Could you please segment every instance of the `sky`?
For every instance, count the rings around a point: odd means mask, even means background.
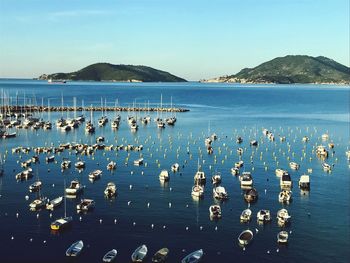
[[[291,54],[296,55],[325,56],[345,65],[350,66],[349,19],[349,0],[97,0],[0,0],[0,78],[34,78],[44,73],[67,72],[76,71],[88,65],[99,62],[108,62],[114,64],[125,64],[144,65],[163,70],[190,80],[196,80],[234,74],[246,67],[254,67],[273,58]]]

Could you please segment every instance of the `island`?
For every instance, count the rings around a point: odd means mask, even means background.
[[[137,65],[121,65],[123,64],[116,65],[108,63],[95,63],[77,71],[69,73],[61,73],[45,74],[41,75],[38,79],[43,80],[48,80],[49,82],[64,81],[101,81],[124,82],[186,82],[186,80],[164,71],[152,68],[147,66]]]
[[[315,57],[303,55],[288,55],[284,57],[278,57],[253,68],[245,68],[236,74],[218,77],[206,80],[201,80],[201,82],[220,83],[240,83],[257,84],[264,83],[287,84],[301,83],[324,84],[340,84],[345,85],[350,83],[350,68],[326,57],[321,56]]]

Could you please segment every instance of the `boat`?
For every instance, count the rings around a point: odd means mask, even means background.
[[[332,168],[331,165],[327,164],[328,163],[323,163],[322,166],[324,171],[329,172],[333,169]]]
[[[288,238],[289,236],[287,231],[280,231],[277,235],[277,242],[282,244],[286,244],[288,242]]]
[[[11,138],[17,137],[15,136],[17,135],[16,132],[11,133],[5,132],[2,136],[2,138],[6,139]]]
[[[204,191],[203,187],[197,184],[198,185],[194,185],[192,188],[192,193],[191,191],[192,196],[197,197],[202,197],[204,193]]]
[[[286,209],[283,208],[281,209],[277,212],[277,218],[279,225],[285,225],[290,222],[291,217]]]
[[[239,168],[233,167],[231,169],[231,174],[234,175],[239,175],[240,171]]]
[[[67,169],[71,167],[71,161],[69,160],[63,160],[61,164],[61,169]]]
[[[287,173],[286,173],[282,175],[280,179],[280,187],[283,188],[290,188],[292,187],[292,183],[291,176]]]
[[[242,175],[239,176],[239,180],[240,180],[241,187],[251,187],[253,184],[253,180],[250,172],[243,172]]]
[[[179,165],[180,164],[176,163],[171,166],[171,169],[173,172],[177,172],[179,169]]]
[[[300,167],[300,165],[298,163],[294,162],[290,162],[289,164],[290,168],[294,170],[298,170]]]
[[[100,142],[104,142],[105,140],[106,139],[102,136],[100,136],[96,138],[96,142],[99,143]]]
[[[350,161],[350,150],[349,150],[345,152],[346,158],[347,156],[348,161]]]
[[[256,202],[258,198],[258,193],[256,189],[254,188],[246,190],[244,194],[244,198],[246,202],[251,203]]]
[[[113,250],[108,251],[104,256],[102,259],[103,262],[113,262],[117,255],[117,250],[115,249],[111,249]]]
[[[241,144],[243,141],[242,137],[238,136],[236,139],[236,143]]]
[[[250,141],[250,146],[258,146],[258,141],[257,140],[254,140]]]
[[[204,185],[206,183],[206,179],[205,174],[202,170],[201,172],[201,166],[199,164],[199,160],[198,158],[198,163],[197,167],[198,165],[197,171],[194,177],[194,182],[195,184]]]
[[[104,191],[105,196],[110,197],[112,197],[116,195],[117,191],[116,185],[112,182],[109,182],[106,187]]]
[[[134,164],[135,166],[139,166],[143,164],[144,160],[143,158],[138,158],[140,159],[134,160]]]
[[[234,166],[239,169],[239,168],[243,167],[244,163],[242,160],[237,162],[236,162]]]
[[[275,171],[276,176],[280,177],[285,174],[289,174],[287,173],[289,172],[283,169],[277,168]]]
[[[161,120],[157,121],[157,127],[160,128],[165,128],[165,123],[160,119]]]
[[[158,263],[162,262],[166,262],[169,252],[169,249],[167,248],[163,248],[159,250],[154,254],[154,256],[152,258],[152,262],[156,262]]]
[[[162,170],[160,174],[159,175],[159,180],[162,181],[169,181],[169,178],[170,180],[169,174],[167,170]]]
[[[221,207],[218,205],[212,205],[209,207],[210,217],[211,218],[221,218]]]
[[[243,210],[240,216],[240,221],[245,223],[250,221],[251,219],[252,212],[251,209],[247,208],[248,209]]]
[[[41,208],[45,206],[47,201],[47,197],[45,197],[39,196],[39,197],[30,203],[29,206],[31,210],[36,210]]]
[[[65,229],[70,226],[71,226],[73,219],[71,216],[67,216],[66,209],[66,195],[64,198],[64,217],[57,219],[50,224],[50,226],[51,230],[56,231],[60,231]],[[65,182],[64,184],[64,189],[65,187]],[[57,202],[56,203],[57,205]]]
[[[329,139],[329,136],[326,132],[324,135],[323,133],[321,137],[323,141],[325,141]]]
[[[107,166],[107,170],[115,170],[117,165],[116,162],[112,161],[108,163]]]
[[[17,179],[15,180],[27,180],[33,177],[33,172],[31,168],[29,168],[25,170],[20,172],[21,173],[16,174],[15,178]]]
[[[131,256],[132,262],[143,262],[143,260],[144,260],[146,256],[148,251],[147,246],[143,244],[144,245],[139,246],[132,254]]]
[[[81,240],[79,241],[78,241],[72,244],[66,251],[66,256],[72,257],[76,257],[79,256],[84,246],[83,241]]]
[[[196,263],[200,262],[200,261],[202,258],[204,253],[202,249],[200,249],[198,250],[193,252],[188,255],[181,260],[181,263]]]
[[[80,193],[83,189],[83,187],[78,180],[73,180],[68,188],[65,189],[65,192],[70,195],[76,195]]]
[[[279,194],[279,202],[285,203],[289,203],[291,200],[292,196],[292,192],[288,190],[282,190]]]
[[[41,190],[42,182],[38,180],[38,181],[35,182],[29,186],[29,191],[32,192],[37,192],[40,188]]]
[[[309,175],[304,175],[306,174],[302,175],[301,176],[299,180],[299,188],[302,189],[310,189],[310,179]]]
[[[257,220],[261,222],[269,222],[271,219],[270,211],[268,210],[259,210],[257,214]]]
[[[213,197],[217,199],[224,200],[228,199],[228,195],[225,188],[221,186],[218,186],[213,188]]]
[[[320,145],[316,147],[316,156],[326,158],[328,157],[328,151],[325,146],[321,145]],[[333,146],[334,148],[334,145]]]
[[[245,246],[249,244],[252,240],[254,235],[253,236],[253,232],[251,230],[247,229],[247,230],[242,231],[239,236],[238,239],[239,244]]]
[[[212,176],[212,183],[213,185],[217,185],[221,183],[221,175],[218,173]]]
[[[59,197],[58,197],[54,199],[49,201],[46,205],[46,209],[50,210],[54,210],[54,208],[55,208],[61,204],[63,200],[63,197],[61,196]]]
[[[238,154],[241,155],[243,154],[243,148],[238,148],[237,151]]]
[[[90,178],[88,179],[93,181],[99,179],[101,177],[102,171],[100,170],[96,170],[92,172],[87,176]]]
[[[94,208],[95,207],[95,203],[94,200],[90,199],[82,199],[81,201],[76,207],[78,211],[88,211]]]

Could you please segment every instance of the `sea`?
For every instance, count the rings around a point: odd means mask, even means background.
[[[0,139],[0,152],[3,162],[4,174],[0,179],[0,262],[101,262],[105,253],[114,248],[118,251],[116,262],[131,262],[131,255],[138,246],[145,244],[149,250],[144,262],[150,262],[154,253],[165,246],[170,250],[167,262],[179,262],[188,254],[201,248],[204,252],[202,262],[350,262],[350,215],[349,211],[350,165],[346,155],[350,145],[349,110],[350,86],[322,85],[278,85],[199,83],[130,83],[84,82],[50,83],[36,80],[0,79],[0,90],[6,103],[17,104],[61,106],[100,105],[134,107],[178,107],[190,110],[182,113],[166,112],[60,112],[33,113],[35,117],[54,123],[52,130],[8,129],[18,135],[14,138]],[[55,155],[55,162],[45,163],[45,157],[52,154],[39,154],[39,164],[32,164],[34,177],[26,181],[16,182],[15,175],[22,170],[20,163],[32,157],[36,153],[12,153],[12,149],[18,147],[56,147],[62,143],[82,143],[92,145],[100,135],[105,138],[104,144],[113,146],[142,145],[142,151],[114,150],[110,151],[98,150],[92,155],[81,155],[68,150]],[[74,219],[71,228],[59,233],[50,231],[50,223],[64,215],[64,204],[53,211],[30,211],[29,205],[39,193],[29,193],[28,186],[37,180],[44,182],[40,194],[51,199],[64,195],[64,188],[77,178],[86,188],[80,197],[66,199],[66,213]],[[240,159],[245,163],[239,172],[251,172],[259,196],[257,202],[249,205],[244,200],[239,177],[231,174],[231,169]],[[81,114],[96,125],[95,134],[86,134],[83,126],[68,132],[63,132],[55,127],[58,118],[70,118]],[[277,168],[286,169],[290,174],[293,182],[292,201],[288,204],[279,203],[280,179],[274,174]],[[203,198],[199,200],[190,196],[198,166],[205,174],[207,179]],[[221,201],[213,199],[211,176],[221,173],[222,183],[229,196],[229,200]],[[138,120],[139,130],[132,132],[127,122],[127,116],[143,117],[151,115],[152,122],[145,126]],[[72,259],[65,256],[66,249],[77,240],[84,241],[84,247],[79,257]],[[93,199],[97,205],[88,213],[77,213],[76,206],[82,197]],[[238,235],[247,228],[255,234],[252,242],[244,248],[238,245]],[[282,227],[277,224],[276,214],[280,208],[286,208],[291,216],[290,224]],[[159,117],[164,119],[176,115],[176,125],[159,129],[153,119]],[[271,221],[263,225],[257,223],[257,211],[267,208],[271,213]],[[108,182],[115,182],[118,195],[108,200],[103,193]],[[209,219],[209,207],[214,204],[221,205],[222,217],[216,220]],[[302,191],[298,186],[299,177],[304,174],[310,175],[310,191]],[[329,151],[328,159],[322,160],[316,156],[315,148],[323,144]],[[248,223],[240,223],[240,213],[249,206],[252,211],[252,220]],[[277,235],[282,229],[289,233],[288,245],[277,244]],[[212,142],[213,153],[208,155],[204,140],[214,133],[219,137]],[[88,179],[88,174],[97,169],[103,170],[101,178],[92,183]],[[118,113],[122,116],[119,129],[113,130],[109,124]],[[60,163],[66,157],[72,161],[72,168],[61,172]],[[167,183],[160,182],[158,175],[164,169],[169,171],[170,179]],[[103,115],[108,116],[109,121],[105,127],[97,127],[97,120]],[[80,172],[73,167],[78,159],[86,162],[86,168]],[[115,171],[108,171],[105,166],[111,161],[118,163]],[[262,132],[264,128],[275,135],[275,140],[271,141]],[[300,164],[300,170],[293,170],[288,166],[291,160]],[[175,162],[180,165],[179,172],[173,173],[170,168]],[[325,162],[332,166],[331,172],[324,171],[321,165]],[[135,167],[133,161],[142,157],[145,164]],[[258,140],[258,147],[249,146],[252,140]],[[244,140],[240,145],[236,141],[238,135]],[[241,156],[236,151],[240,147],[244,150]],[[328,134],[328,140],[322,140],[322,134]],[[334,148],[329,150],[329,143],[334,143]],[[303,143],[305,135],[310,139]]]

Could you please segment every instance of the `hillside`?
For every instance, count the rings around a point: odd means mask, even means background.
[[[243,69],[235,75],[225,76],[209,80],[206,82],[230,82],[253,83],[278,83],[282,84],[297,83],[318,83],[341,84],[346,84],[350,83],[350,68],[328,58],[320,56],[318,57],[314,57],[302,55],[290,55],[283,57],[279,57],[264,63],[256,67]]]
[[[159,70],[149,67],[145,66],[123,65],[115,65],[107,63],[97,63],[88,66],[82,69],[75,72],[67,73],[56,73],[47,75],[45,74],[40,76],[39,79],[66,80],[73,80],[96,81],[119,81],[142,82],[183,82],[187,80],[178,77],[167,72]]]

